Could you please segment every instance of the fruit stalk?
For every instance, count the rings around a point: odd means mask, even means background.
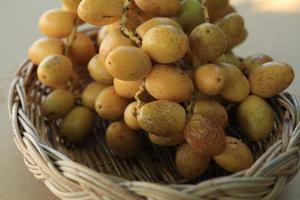
[[[207,0],[200,0],[202,4],[204,13],[205,22],[209,23],[210,21],[210,20],[207,4]]]
[[[142,106],[144,103],[141,99],[141,96],[146,92],[145,81],[143,80],[141,85],[139,91],[136,93],[135,98],[137,102],[137,110],[139,110]]]
[[[194,113],[193,114],[194,107],[197,101],[201,99],[199,95],[199,92],[197,91],[195,92],[194,92],[191,100],[186,102],[185,105],[187,114],[186,121],[188,122],[191,117]]]
[[[73,45],[75,40],[76,40],[77,32],[78,27],[80,23],[80,21],[79,17],[76,17],[76,19],[74,23],[74,26],[71,33],[67,39],[67,43],[66,43],[64,51],[64,55],[68,55],[70,49]]]
[[[133,41],[140,47],[142,43],[142,41],[140,37],[135,32],[130,30],[127,28],[128,22],[128,14],[130,10],[130,7],[133,5],[134,1],[135,0],[126,0],[124,6],[123,12],[121,20],[121,29],[122,33]]]

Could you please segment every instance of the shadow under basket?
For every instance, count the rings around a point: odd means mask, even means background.
[[[180,176],[176,170],[174,161],[175,149],[156,146],[146,142],[144,148],[136,158],[126,160],[115,157],[106,147],[104,138],[105,128],[108,123],[97,118],[92,135],[77,145],[67,145],[58,140],[58,126],[61,121],[47,120],[41,116],[40,104],[44,97],[49,93],[50,89],[44,86],[37,80],[36,73],[37,67],[27,59],[17,71],[16,77],[12,83],[9,96],[9,110],[14,132],[14,140],[18,148],[22,152],[26,165],[36,178],[42,180],[53,193],[61,199],[84,200],[92,199],[115,200],[141,200],[145,199],[162,200],[187,200],[220,199],[236,200],[275,199],[286,184],[295,176],[299,169],[300,123],[300,107],[298,101],[293,95],[285,93],[269,99],[274,111],[275,119],[274,129],[271,135],[261,143],[255,144],[244,140],[252,150],[256,161],[250,169],[234,174],[228,174],[212,162],[207,172],[201,177],[195,180],[187,180]],[[88,31],[87,34],[93,36],[96,31]]]

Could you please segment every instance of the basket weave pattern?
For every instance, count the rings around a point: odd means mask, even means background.
[[[174,166],[172,150],[153,146],[149,146],[149,153],[142,152],[138,158],[127,161],[119,160],[112,155],[103,142],[103,134],[98,134],[104,132],[105,122],[98,121],[92,136],[74,148],[66,147],[56,140],[57,127],[60,121],[46,121],[42,117],[39,105],[50,89],[41,85],[36,78],[36,67],[27,59],[20,67],[11,86],[9,97],[9,110],[14,132],[14,141],[24,157],[24,162],[37,179],[42,180],[53,193],[62,199],[83,200],[92,199],[131,200],[149,199],[162,200],[191,200],[214,199],[244,199],[248,200],[259,199],[275,199],[279,194],[282,188],[295,176],[299,169],[300,125],[300,106],[296,98],[292,95],[287,93],[276,96],[270,100],[272,106],[274,110],[276,121],[274,130],[270,137],[261,143],[249,145],[257,160],[250,169],[231,175],[227,175],[221,170],[215,166],[211,166],[209,172],[195,182],[188,182],[178,175]]]

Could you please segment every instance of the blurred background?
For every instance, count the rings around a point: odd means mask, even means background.
[[[8,117],[7,108],[7,96],[10,82],[19,63],[27,57],[27,50],[31,43],[41,36],[38,29],[37,24],[38,19],[43,12],[51,8],[61,7],[60,0],[0,0],[0,61],[1,65],[0,82],[0,156],[0,200],[15,200],[19,199],[28,200],[52,200],[56,199],[46,188],[41,182],[35,180],[28,171],[23,163],[23,159],[13,143],[12,135],[12,131]],[[235,53],[243,57],[256,53],[264,53],[272,56],[274,60],[286,62],[292,65],[296,72],[296,80],[288,90],[300,96],[300,54],[300,0],[231,0],[231,2],[244,17],[249,34],[248,38],[244,44],[236,49]],[[280,199],[289,200],[300,200],[300,190],[297,188],[300,183],[300,173],[287,187],[283,192]]]

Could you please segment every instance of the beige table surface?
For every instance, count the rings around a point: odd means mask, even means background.
[[[60,0],[0,0],[0,71],[0,158],[0,200],[54,200],[56,199],[46,188],[41,182],[35,180],[25,167],[21,155],[17,150],[12,139],[12,130],[8,119],[7,108],[7,95],[10,81],[17,66],[26,56],[26,52],[28,47],[34,40],[40,36],[37,26],[37,20],[41,13],[47,9],[60,6]],[[271,1],[284,2],[288,5],[272,5],[269,0],[232,0],[233,3],[237,5],[238,9],[245,17],[250,36],[246,43],[235,51],[242,56],[245,56],[253,53],[262,52],[272,55],[276,60],[285,61],[293,65],[297,76],[300,77],[300,0],[273,0]],[[286,188],[283,192],[280,199],[289,200],[295,200],[300,199],[300,173]],[[298,77],[289,90],[300,95],[300,80]],[[262,2],[268,3],[267,8]],[[283,9],[281,12],[278,8]]]

